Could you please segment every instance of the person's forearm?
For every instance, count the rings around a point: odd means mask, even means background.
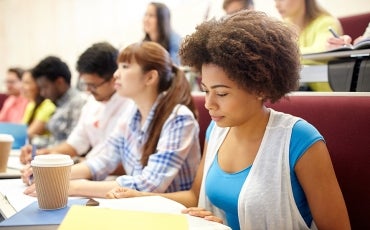
[[[89,168],[88,167],[84,162],[80,163],[79,163],[72,166],[71,170],[71,174],[70,178],[73,180],[74,179],[91,179],[92,177],[92,175]]]
[[[36,120],[29,125],[27,130],[28,136],[31,140],[35,135],[41,135],[45,132],[46,128],[46,124],[47,123]]]
[[[59,145],[48,148],[49,153],[58,153],[70,155],[71,157],[78,156],[78,154],[74,147],[65,142],[64,142],[60,144]]]
[[[164,193],[144,192],[140,192],[135,196],[161,196],[175,201],[182,204],[187,207],[196,207],[198,204],[198,199],[194,193],[193,194],[192,190],[187,190],[189,191],[181,191],[168,193]]]
[[[70,184],[69,193],[70,196],[77,196],[90,197],[101,198],[105,198],[107,192],[116,187],[120,185],[115,181],[100,181],[78,180],[71,180]]]

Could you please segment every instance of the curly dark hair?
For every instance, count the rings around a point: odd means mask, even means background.
[[[218,20],[214,19],[204,22],[196,27],[196,31],[192,34],[186,37],[180,48],[179,53],[182,64],[194,67],[197,71],[201,71],[202,65],[212,63],[222,68],[231,80],[235,82],[241,87],[251,93],[258,95],[263,96],[264,100],[269,100],[273,103],[282,98],[285,94],[297,89],[299,80],[300,66],[300,56],[299,49],[297,45],[297,35],[281,21],[270,17],[262,12],[243,10],[233,15],[224,17]]]
[[[53,82],[57,80],[61,76],[69,86],[71,83],[71,73],[69,69],[68,65],[59,58],[54,56],[48,56],[42,60],[33,68],[31,72],[35,79],[41,78],[42,77],[46,77],[49,81]]]
[[[77,62],[77,66],[76,67],[77,71],[81,74],[85,73],[92,74],[96,74],[103,79],[108,80],[112,78],[114,73],[117,68],[117,62],[116,62],[118,55],[118,50],[110,44],[106,42],[101,42],[94,44],[81,54]]]

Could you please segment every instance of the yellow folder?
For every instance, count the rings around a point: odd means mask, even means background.
[[[58,229],[60,230],[91,229],[102,229],[106,230],[113,229],[140,229],[163,230],[188,230],[188,224],[186,216],[181,214],[172,214],[148,212],[121,210],[116,209],[73,205],[70,209],[60,225]]]

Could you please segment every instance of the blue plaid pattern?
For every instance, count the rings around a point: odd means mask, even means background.
[[[116,181],[122,186],[132,188],[140,191],[163,192],[170,192],[190,189],[200,160],[200,150],[198,134],[199,130],[198,123],[191,112],[186,106],[178,105],[164,124],[157,146],[157,150],[149,158],[147,166],[143,167],[140,160],[143,146],[148,138],[148,128],[153,118],[155,105],[141,128],[141,116],[139,112],[136,108],[130,119],[122,120],[113,134],[108,139],[103,149],[104,153],[90,159],[86,162],[92,173],[94,180],[103,180],[110,173],[121,163],[126,171],[126,175],[119,176]]]

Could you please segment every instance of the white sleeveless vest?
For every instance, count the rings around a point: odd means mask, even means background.
[[[259,149],[248,176],[242,187],[239,195],[238,206],[239,223],[242,230],[271,229],[282,229],[286,230],[295,229],[309,229],[296,206],[291,185],[289,161],[289,149],[291,134],[293,126],[299,118],[270,109],[270,117]],[[229,128],[220,128],[215,125],[210,135],[207,150],[204,168],[202,185],[199,198],[199,206],[211,211],[217,216],[221,217],[226,221],[223,211],[212,205],[205,194],[204,182],[208,171],[213,161],[220,146],[229,130]],[[317,229],[313,222],[310,229]]]

